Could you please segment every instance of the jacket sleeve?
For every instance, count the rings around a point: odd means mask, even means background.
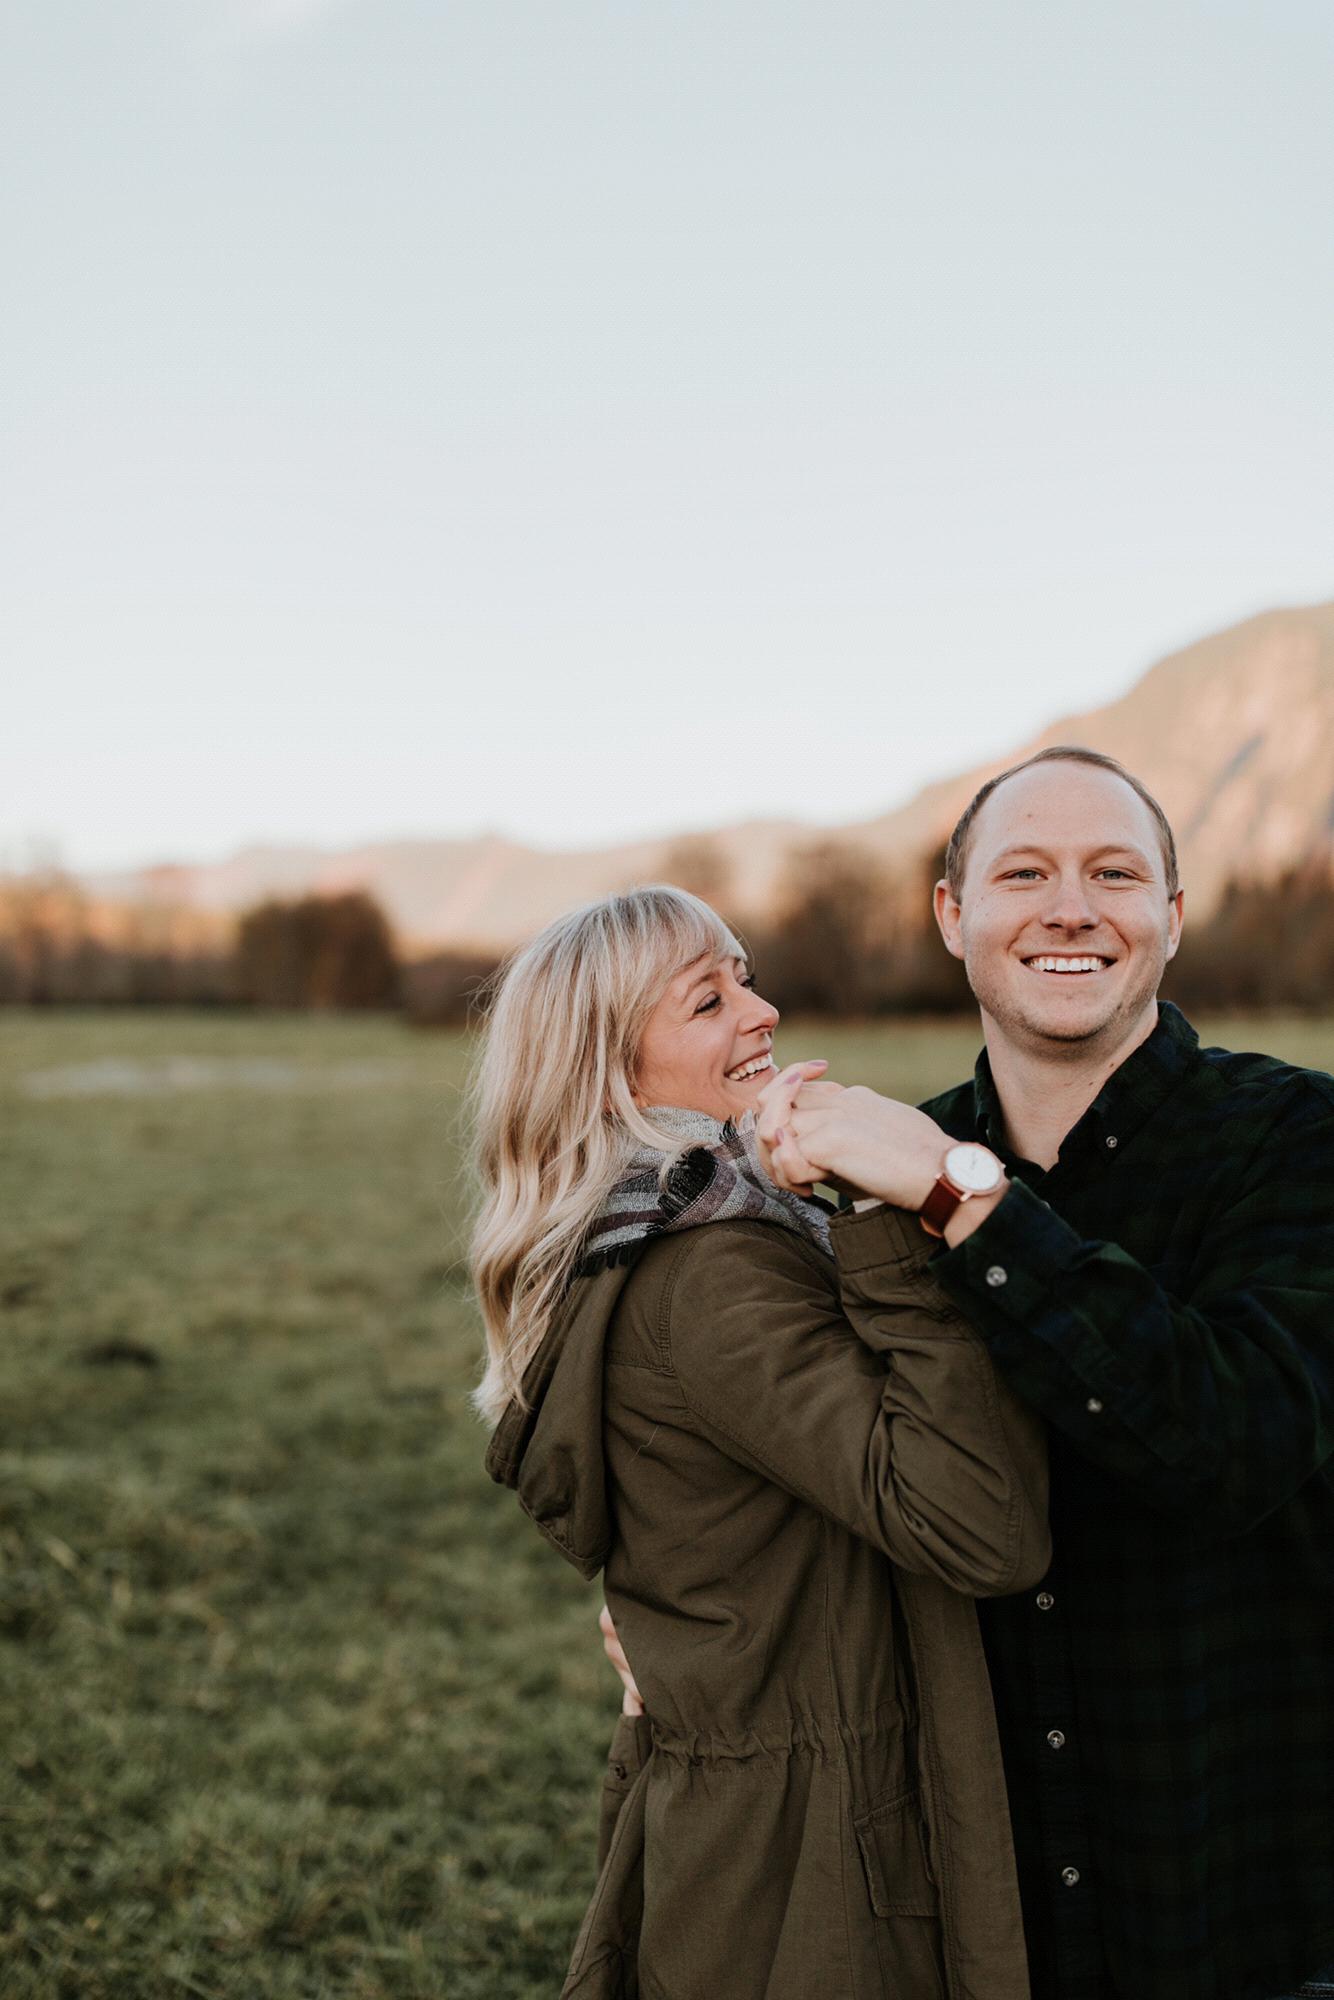
[[[1293,1495],[1334,1453],[1334,1106],[1309,1082],[1290,1098],[1218,1207],[1194,1260],[1195,1282],[1179,1296],[1170,1295],[1146,1268],[1113,1243],[1084,1238],[1020,1182],[964,1242],[934,1261],[936,1277],[979,1332],[1009,1383],[1086,1457],[1133,1486],[1136,1495],[1165,1513],[1193,1517],[1205,1535],[1244,1532]]]
[[[679,1390],[696,1426],[723,1450],[873,1544],[905,1569],[936,1576],[963,1593],[1004,1595],[1040,1578],[1050,1561],[1042,1426],[1001,1385],[982,1343],[925,1270],[926,1241],[914,1220],[883,1207],[835,1219],[836,1289],[821,1258],[791,1233],[761,1224],[714,1225],[687,1233],[663,1290],[662,1324]]]

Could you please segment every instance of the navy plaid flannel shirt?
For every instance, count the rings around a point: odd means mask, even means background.
[[[971,1236],[932,1265],[1018,1393],[1047,1418],[1052,1452],[1053,1569],[1036,1590],[979,1605],[1005,1754],[1036,2000],[1270,2000],[1334,1957],[1334,1079],[1259,1055],[1204,1049],[1180,1012],[1164,1003],[1155,1032],[1117,1071],[1066,1140],[1050,1173],[1009,1155],[985,1053],[972,1082],[924,1106],[953,1136],[980,1139],[1002,1155],[1016,1185]]]

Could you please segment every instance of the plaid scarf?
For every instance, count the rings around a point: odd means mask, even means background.
[[[652,1107],[643,1114],[658,1129],[682,1142],[676,1153],[644,1147],[633,1153],[623,1174],[604,1199],[589,1229],[575,1273],[580,1276],[633,1260],[647,1239],[714,1221],[743,1218],[763,1220],[793,1230],[831,1256],[829,1220],[833,1208],[820,1197],[806,1198],[776,1186],[765,1172],[757,1153],[754,1113],[746,1113],[739,1125],[675,1107]]]

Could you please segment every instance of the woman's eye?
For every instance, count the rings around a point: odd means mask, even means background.
[[[756,982],[756,976],[752,973],[748,973],[740,978],[738,983],[745,989],[749,991],[754,989]]]
[[[720,995],[712,994],[695,1009],[696,1015],[714,1011],[720,1003]]]

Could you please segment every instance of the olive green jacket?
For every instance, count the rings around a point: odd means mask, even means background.
[[[487,1460],[547,1536],[587,1578],[605,1572],[605,1594],[646,1703],[646,1719],[619,1727],[606,1779],[602,1868],[562,1992],[590,2000],[1028,2000],[1028,1981],[1004,1787],[987,1674],[971,1595],[1012,1593],[1039,1580],[1049,1561],[1042,1428],[998,1381],[986,1352],[925,1269],[930,1244],[914,1218],[883,1207],[834,1221],[834,1264],[797,1234],[757,1220],[717,1223],[657,1239],[632,1264],[580,1280],[524,1381],[529,1411],[510,1406]]]

